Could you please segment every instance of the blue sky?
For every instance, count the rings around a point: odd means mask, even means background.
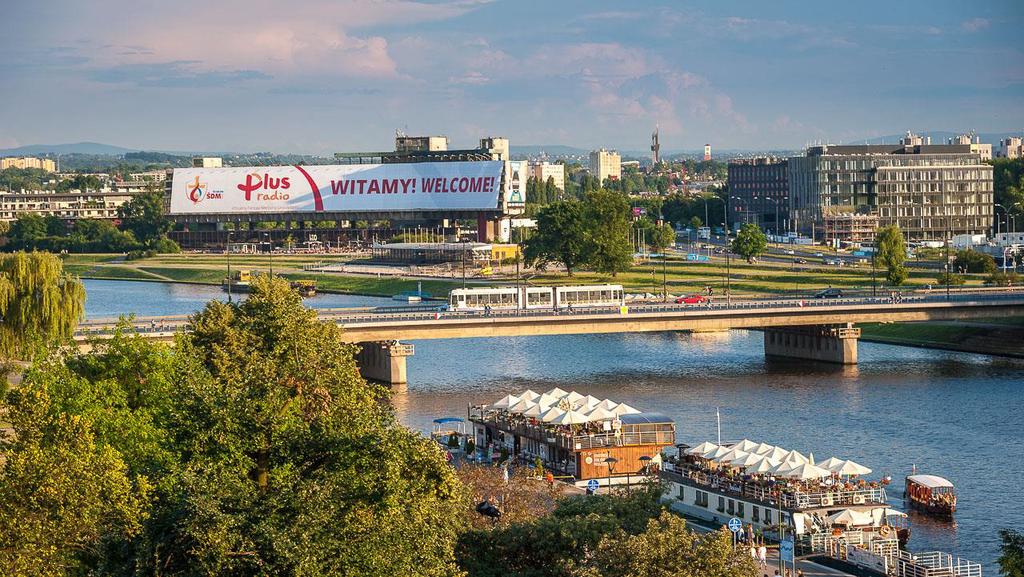
[[[480,136],[505,135],[515,144],[563,144],[582,147],[646,148],[653,125],[660,124],[664,149],[698,148],[708,141],[718,148],[754,149],[799,147],[811,141],[845,142],[911,130],[1021,131],[1024,127],[1024,3],[1020,1],[692,2],[387,1],[271,0],[49,0],[6,5],[0,19],[0,147],[88,140],[147,149],[304,152],[309,153],[389,149],[396,127],[413,134],[447,134],[455,147],[472,147]]]

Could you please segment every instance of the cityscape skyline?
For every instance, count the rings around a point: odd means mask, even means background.
[[[191,1],[137,11],[122,1],[91,7],[63,0],[43,5],[20,4],[10,7],[0,30],[0,78],[6,82],[8,104],[0,113],[0,149],[49,142],[95,141],[159,150],[288,151],[312,154],[388,148],[395,128],[414,134],[446,134],[456,146],[489,135],[507,136],[514,144],[646,150],[652,128],[658,124],[665,151],[695,150],[712,141],[716,149],[798,149],[813,141],[853,142],[912,129],[1006,133],[1024,129],[1024,55],[1005,40],[1024,23],[1024,8],[1010,1],[977,6],[915,2],[815,9],[789,2],[769,7],[748,1],[720,7],[653,3],[643,10],[623,10],[610,3],[386,2],[310,2],[298,7],[270,1],[255,11],[231,0],[210,11]]]

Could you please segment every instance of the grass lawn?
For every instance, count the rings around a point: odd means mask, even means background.
[[[145,266],[138,269],[177,281],[193,282],[211,284],[220,284],[226,276],[226,271],[221,269],[203,269],[183,268],[155,267]]]
[[[130,267],[109,265],[90,268],[86,273],[76,273],[83,274],[86,278],[103,279],[151,280],[163,280],[156,276],[148,273],[142,270]]]
[[[963,326],[954,324],[910,323],[898,323],[896,324],[872,324],[860,325],[863,338],[873,338],[898,343],[921,344],[937,343],[946,344],[956,344],[968,338],[986,333],[990,330],[982,327]]]

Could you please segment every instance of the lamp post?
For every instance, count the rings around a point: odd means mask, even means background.
[[[461,253],[462,255],[462,288],[465,289],[467,284],[466,269],[466,253],[467,239],[459,239],[462,244],[462,249]]]
[[[872,246],[873,248],[871,257],[872,277],[872,295],[873,297],[877,296],[877,288],[876,265],[876,256],[878,248],[877,241],[877,233],[873,235]]]
[[[227,283],[228,303],[232,303],[232,292],[231,292],[233,280],[231,277],[230,256],[232,231],[228,231],[226,248],[227,250]]]
[[[608,469],[608,474],[607,478],[608,484],[608,493],[611,494],[611,476],[615,465],[618,461],[618,459],[611,457],[607,457],[604,461]]]
[[[648,469],[653,458],[647,455],[642,455],[644,456],[639,457],[639,460],[642,464],[641,471],[643,471],[645,477],[649,477],[649,471]]]
[[[273,263],[272,259],[273,251],[273,245],[270,233],[263,233],[263,235],[267,240],[268,244],[269,266],[269,275],[273,278]]]

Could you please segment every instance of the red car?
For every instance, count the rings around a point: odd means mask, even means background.
[[[693,294],[677,298],[675,302],[678,304],[699,304],[706,303],[710,302],[710,298],[706,296],[699,294]]]

